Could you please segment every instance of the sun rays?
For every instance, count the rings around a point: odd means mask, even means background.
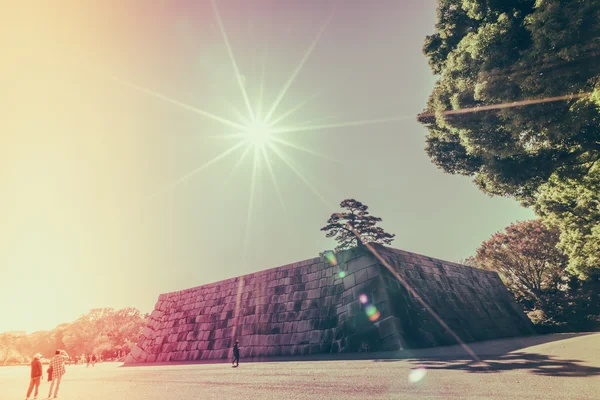
[[[333,18],[335,8],[333,7],[325,22],[321,27],[316,36],[301,59],[299,63],[283,86],[275,100],[266,115],[264,120],[269,121],[278,107],[301,70],[307,61],[314,49],[318,44],[327,27]],[[213,1],[214,6],[214,0]]]
[[[243,83],[241,75],[235,58],[232,49],[225,29],[218,10],[215,0],[211,0],[211,4],[213,8],[216,20],[217,20],[218,26],[224,41],[233,68],[235,73],[237,82],[242,94],[251,121],[254,121],[256,119]]]
[[[227,177],[223,181],[222,190],[228,187],[233,177],[247,159],[251,158],[251,174],[247,204],[247,217],[243,250],[244,258],[247,251],[251,222],[256,200],[257,181],[262,174],[266,174],[265,178],[272,184],[282,209],[287,212],[285,197],[278,183],[277,172],[271,158],[281,161],[281,165],[293,173],[329,210],[333,210],[333,205],[306,176],[302,169],[286,151],[296,151],[336,163],[342,163],[328,155],[302,145],[292,138],[284,135],[337,129],[394,122],[414,118],[407,116],[323,123],[323,117],[302,122],[283,125],[283,122],[298,115],[301,109],[317,97],[323,95],[323,89],[299,101],[294,105],[281,112],[279,110],[289,91],[324,35],[334,16],[337,4],[333,6],[312,40],[271,103],[267,107],[264,102],[265,88],[268,82],[267,63],[268,47],[265,43],[261,56],[260,74],[257,93],[249,93],[245,78],[241,70],[216,1],[210,0],[218,29],[229,60],[240,95],[245,107],[245,114],[228,99],[224,99],[235,118],[228,118],[182,102],[166,95],[121,79],[113,78],[116,82],[185,110],[195,113],[207,119],[222,124],[230,130],[218,135],[203,135],[208,139],[234,141],[231,146],[191,171],[169,183],[149,197],[152,198],[172,192],[195,176],[218,162],[237,156]]]
[[[229,140],[234,142],[231,146],[179,178],[169,183],[150,197],[152,198],[174,192],[181,184],[188,183],[196,175],[207,170],[211,166],[228,158],[232,159],[237,155],[227,176],[222,182],[221,192],[229,186],[233,177],[247,159],[251,159],[251,173],[247,195],[243,200],[247,207],[241,258],[242,263],[246,262],[250,239],[253,214],[257,201],[257,190],[265,180],[272,184],[279,202],[287,217],[285,195],[278,184],[277,171],[273,164],[272,159],[280,161],[287,171],[291,171],[330,212],[335,211],[335,205],[321,193],[317,187],[305,174],[302,167],[285,150],[296,151],[333,162],[341,163],[328,155],[299,144],[295,139],[309,132],[316,132],[399,122],[409,120],[414,120],[415,116],[395,116],[383,118],[366,118],[349,121],[329,122],[333,118],[323,115],[307,120],[283,125],[283,122],[297,116],[300,110],[312,101],[315,97],[323,95],[322,90],[295,103],[292,107],[280,112],[281,106],[289,91],[324,35],[335,14],[335,6],[330,12],[289,76],[278,91],[272,103],[266,106],[264,102],[265,87],[268,81],[266,56],[268,46],[263,52],[257,93],[251,93],[251,85],[247,85],[237,60],[215,0],[211,0],[212,9],[231,65],[240,94],[240,99],[246,106],[238,109],[229,99],[225,99],[235,118],[231,119],[179,101],[168,96],[123,80],[115,79],[119,83],[150,96],[186,110],[223,125],[229,129],[219,135],[203,135],[204,139]],[[244,286],[244,278],[240,277],[235,300],[235,318],[239,317],[241,296]],[[408,290],[412,290],[402,279]],[[423,300],[424,307],[430,308]],[[445,328],[449,328],[438,318]],[[376,255],[376,251],[369,248]]]

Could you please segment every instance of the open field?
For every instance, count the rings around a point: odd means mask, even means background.
[[[62,382],[59,399],[114,400],[226,399],[230,398],[251,399],[510,399],[597,399],[600,388],[600,333],[588,334],[564,334],[500,340],[474,344],[472,348],[485,363],[477,364],[471,361],[460,348],[452,347],[416,351],[409,354],[360,354],[360,359],[308,359],[289,361],[284,360],[242,363],[238,369],[224,363],[163,365],[123,367],[115,363],[98,364],[95,368],[82,366],[70,366]],[[0,371],[0,400],[23,399],[28,385],[28,367],[2,367]],[[40,398],[46,398],[49,384],[43,381]]]

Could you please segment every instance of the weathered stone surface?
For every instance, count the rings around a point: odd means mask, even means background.
[[[515,303],[496,273],[476,269],[404,251],[376,245],[376,249],[386,262],[382,263],[367,250],[358,248],[338,253],[333,265],[316,258],[215,283],[171,293],[161,294],[138,343],[127,358],[126,363],[204,360],[231,357],[231,346],[238,339],[242,357],[249,357],[388,350],[434,346],[455,343],[457,337],[466,342],[533,333],[531,323]]]

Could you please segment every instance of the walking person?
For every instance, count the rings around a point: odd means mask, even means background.
[[[43,370],[42,365],[40,360],[42,356],[39,353],[35,354],[31,363],[30,384],[26,396],[26,400],[28,400],[34,388],[35,388],[34,399],[37,399],[40,383],[43,378]]]
[[[238,367],[239,363],[239,357],[240,359],[239,352],[239,346],[238,341],[236,341],[233,348],[233,356],[234,358],[232,362],[232,366],[235,362],[235,367]]]
[[[54,390],[53,398],[57,398],[57,396],[62,378],[62,377],[66,372],[65,367],[65,363],[69,358],[68,354],[63,350],[56,350],[55,356],[51,360],[49,369],[51,369],[51,383],[49,391],[48,398],[52,398],[53,388]]]

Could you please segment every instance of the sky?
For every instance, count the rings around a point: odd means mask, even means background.
[[[150,313],[160,293],[180,290],[318,256],[319,252],[336,246],[319,230],[345,197],[366,202],[372,214],[383,218],[382,228],[397,235],[392,247],[457,262],[471,255],[482,242],[511,223],[534,218],[533,213],[507,198],[491,198],[479,191],[467,177],[447,175],[434,166],[424,151],[426,130],[414,118],[424,107],[435,80],[421,51],[424,38],[435,29],[435,2],[431,0],[332,1],[224,0],[209,1],[93,2],[63,0],[60,6],[13,6],[3,36],[7,52],[0,80],[3,90],[0,105],[5,111],[0,125],[0,331],[50,329],[98,307],[136,307]],[[259,144],[248,126],[256,128],[266,120],[276,123],[269,133],[279,141]]]

